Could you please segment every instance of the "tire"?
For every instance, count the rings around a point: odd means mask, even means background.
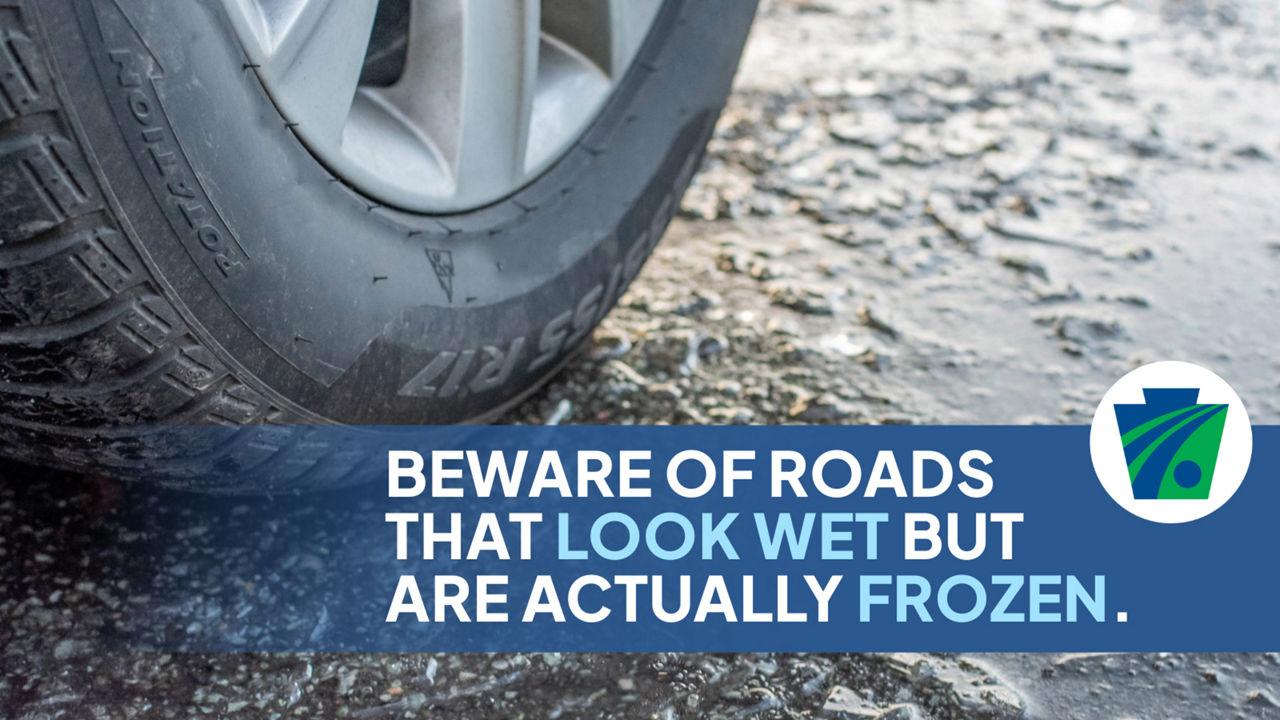
[[[754,2],[667,0],[631,68],[597,118],[564,156],[515,195],[466,214],[425,215],[380,205],[333,176],[305,147],[271,101],[242,51],[219,0],[0,0],[0,387],[5,455],[40,464],[149,477],[183,487],[209,469],[187,462],[181,472],[140,456],[156,426],[215,424],[230,426],[444,424],[481,421],[510,406],[551,375],[591,331],[639,271],[676,209],[723,106],[754,11]],[[217,461],[222,478],[208,487],[238,490],[233,451]]]

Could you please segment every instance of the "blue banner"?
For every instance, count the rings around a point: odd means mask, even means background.
[[[1190,522],[1152,521],[1121,505],[1099,480],[1088,427],[916,427],[583,427],[184,429],[184,447],[213,447],[268,433],[276,447],[328,448],[315,472],[342,471],[365,481],[349,491],[278,499],[270,514],[246,523],[238,500],[209,500],[132,547],[155,574],[134,586],[178,609],[160,625],[125,606],[115,635],[126,648],[180,650],[395,651],[1269,651],[1280,649],[1272,512],[1280,505],[1278,427],[1255,427],[1247,476],[1221,506]],[[195,527],[235,527],[235,532],[212,532],[204,559],[184,558],[176,580],[165,534]],[[265,587],[288,595],[289,617],[256,615],[251,598]],[[313,546],[303,560],[273,552],[273,537]],[[269,461],[243,473],[275,476],[282,465]],[[1169,477],[1184,485],[1189,471],[1171,460]]]

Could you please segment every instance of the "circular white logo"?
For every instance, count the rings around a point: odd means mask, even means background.
[[[1093,466],[1103,487],[1120,506],[1141,518],[1160,523],[1184,523],[1206,516],[1225,504],[1238,489],[1248,469],[1252,448],[1252,431],[1247,413],[1238,396],[1227,383],[1211,371],[1192,363],[1168,361],[1147,364],[1126,374],[1107,391],[1095,413],[1089,437]]]

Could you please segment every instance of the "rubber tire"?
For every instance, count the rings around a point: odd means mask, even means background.
[[[336,179],[309,153],[267,95],[235,39],[220,0],[0,0],[0,388],[3,453],[22,460],[189,485],[200,469],[171,470],[140,449],[156,425],[445,424],[482,420],[509,406],[550,376],[612,306],[646,260],[677,207],[725,101],[754,11],[755,2],[667,0],[632,68],[594,124],[563,158],[522,191],[491,206],[463,214],[426,216],[379,205]],[[235,458],[222,457],[216,489],[235,489]]]

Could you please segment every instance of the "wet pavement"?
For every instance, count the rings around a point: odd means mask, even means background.
[[[855,2],[765,1],[728,109],[680,216],[635,285],[601,327],[583,358],[503,421],[537,423],[1086,423],[1106,387],[1134,365],[1163,358],[1200,362],[1233,384],[1256,423],[1280,423],[1280,351],[1275,314],[1280,274],[1280,5],[1261,1],[964,0]],[[109,651],[122,603],[161,603],[136,578],[158,577],[175,586],[208,581],[181,572],[206,546],[200,532],[165,535],[153,518],[190,512],[200,498],[5,464],[0,472],[0,715],[13,718],[379,717],[1069,718],[1280,717],[1280,655],[1136,655],[223,655],[123,654]],[[156,623],[235,622],[256,613],[290,617],[289,576],[325,565],[322,549],[352,542],[337,529],[326,539],[273,536],[283,564],[275,576],[237,577],[235,557],[221,558],[226,587],[208,590],[220,602],[168,610]],[[130,561],[129,547],[140,538],[172,544],[172,562],[150,574]],[[227,517],[270,518],[275,500],[242,500],[226,505]]]

